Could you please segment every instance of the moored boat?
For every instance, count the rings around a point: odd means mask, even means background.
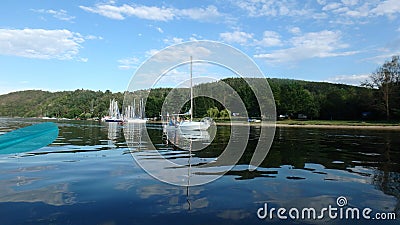
[[[212,121],[210,117],[210,119],[203,119],[200,121],[193,121],[193,86],[192,79],[193,81],[192,68],[192,57],[190,57],[190,111],[184,114],[177,114],[172,116],[174,117],[170,118],[169,119],[169,115],[167,115],[167,121],[169,121],[167,125],[167,129],[174,129],[178,128],[184,130],[207,130],[210,126]],[[183,120],[181,121],[179,116],[181,116],[182,115],[190,115],[190,119],[188,120]],[[177,119],[175,121],[175,115]]]
[[[118,102],[114,99],[112,99],[111,101],[110,99],[109,114],[109,115],[102,118],[101,121],[106,122],[118,122],[122,123],[123,121],[123,119],[120,113],[118,106]]]

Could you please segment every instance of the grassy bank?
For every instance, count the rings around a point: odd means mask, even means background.
[[[284,120],[276,122],[276,127],[304,128],[312,128],[335,129],[362,129],[379,130],[383,130],[400,131],[400,121],[353,121],[331,120]],[[230,125],[230,122],[226,121],[223,122],[218,120],[217,125]],[[262,125],[259,123],[250,123],[251,126],[257,126]],[[240,125],[244,125],[244,123],[237,122],[237,123],[233,122],[233,124]],[[267,123],[262,126],[269,126]]]
[[[352,121],[332,120],[280,120],[282,121],[277,121],[277,124],[288,125],[323,125],[330,126],[328,125],[335,126],[400,126],[400,121]]]

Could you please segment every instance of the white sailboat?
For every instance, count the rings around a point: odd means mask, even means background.
[[[118,103],[115,99],[111,99],[113,100],[110,100],[109,113],[109,115],[105,117],[102,118],[102,121],[105,122],[123,122],[123,120],[118,107]]]
[[[139,107],[138,114],[136,114],[136,102],[134,98],[133,106],[129,105],[126,107],[125,114],[125,121],[129,123],[146,123],[148,119],[144,118],[144,103],[142,98],[139,102]]]
[[[182,130],[188,130],[186,131],[195,130],[206,130],[210,127],[211,123],[211,121],[207,119],[203,119],[200,121],[193,121],[193,86],[192,79],[193,81],[192,66],[193,68],[192,61],[192,57],[190,57],[190,109],[188,113],[189,115],[190,113],[190,120],[179,121],[173,121],[173,123],[170,122],[168,125],[169,128],[178,128]]]

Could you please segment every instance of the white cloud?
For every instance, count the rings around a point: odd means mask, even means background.
[[[333,10],[337,9],[341,7],[341,4],[336,2],[332,3],[330,3],[326,5],[321,9],[325,11]]]
[[[78,60],[85,63],[88,62],[89,59],[87,58],[81,58]]]
[[[291,43],[292,42],[294,46],[301,47],[303,46],[308,47],[319,47],[319,46],[327,49],[331,49],[335,47],[331,45],[334,45],[339,48],[343,48],[348,46],[345,44],[340,43],[341,33],[340,31],[336,31],[322,30],[324,31],[317,32],[313,32],[307,33],[302,36],[296,36],[291,39]]]
[[[194,40],[203,39],[203,37],[201,35],[193,33],[191,38],[189,39]]]
[[[382,2],[373,9],[372,8],[371,12],[379,16],[383,15],[392,16],[394,15],[392,14],[396,14],[400,13],[400,1],[396,0],[387,0]]]
[[[49,10],[41,9],[30,9],[33,11],[37,13],[46,14],[52,15],[55,19],[56,18],[60,20],[67,21],[71,21],[76,18],[73,16],[68,15],[67,11],[62,9],[61,10],[57,10],[47,9]]]
[[[177,15],[181,16],[182,17],[186,17],[194,20],[205,21],[211,21],[222,17],[222,15],[215,6],[209,6],[205,8],[196,8],[184,9],[178,10],[180,9],[175,10]]]
[[[159,33],[164,33],[163,29],[159,27],[156,28]]]
[[[382,65],[385,61],[390,60],[392,56],[396,55],[400,55],[400,37],[398,37],[391,40],[384,45],[384,47],[380,47],[375,49],[373,49],[374,53],[374,56],[363,59],[362,61],[366,62],[370,62],[374,63],[378,65]]]
[[[291,27],[293,28],[289,28],[288,31],[293,34],[300,34],[301,33],[301,29],[298,27]]]
[[[374,1],[345,0],[341,0],[343,1],[341,3],[337,2],[327,4],[323,8],[324,11],[330,11],[335,18],[344,17],[350,19],[355,19],[368,18],[380,16],[386,16],[392,19],[396,17],[397,14],[400,14],[400,1],[396,0]],[[347,22],[343,23],[343,18],[340,20],[333,20],[333,22],[339,22],[343,24],[352,24],[356,21],[351,22]]]
[[[369,74],[360,74],[358,75],[339,75],[332,77],[328,78],[326,81],[328,82],[346,84],[359,86],[361,83],[369,78]]]
[[[192,76],[193,74],[193,86],[202,83],[207,83],[217,81],[224,78],[229,77],[235,76],[235,74],[228,70],[220,68],[214,65],[206,63],[195,63],[193,66]],[[190,87],[190,80],[189,73],[190,69],[188,64],[184,64],[170,70],[161,77],[154,86],[161,87],[172,87],[179,88],[177,87],[185,88]]]
[[[174,37],[170,39],[167,39],[169,38],[163,39],[163,42],[169,45],[172,45],[181,43],[185,40],[182,38]]]
[[[100,36],[88,35],[86,37],[85,35],[85,40],[103,40],[103,37]]]
[[[193,36],[189,38],[189,41],[197,41],[200,40],[196,38],[196,36]]]
[[[360,18],[369,16],[370,12],[365,7],[365,10],[364,10],[360,8],[357,10],[346,10],[344,13],[348,16],[354,18]]]
[[[247,0],[235,1],[231,0],[232,5],[238,7],[246,12],[248,17],[294,17],[301,20],[306,19],[325,20],[329,20],[330,23],[348,25],[369,23],[371,18],[382,16],[386,16],[390,19],[395,19],[400,13],[400,0],[370,0],[366,1],[356,0],[347,0],[335,1],[317,0],[316,4],[305,4],[301,1],[291,0],[283,0],[279,1],[275,0]]]
[[[145,52],[145,54],[146,58],[150,57],[158,53],[160,50],[156,49],[151,49]]]
[[[400,55],[400,50],[394,49],[388,49],[382,48],[384,49],[379,49],[377,50],[377,54],[373,57],[366,58],[361,61],[376,63],[374,64],[381,65],[393,56],[396,55]]]
[[[235,5],[244,10],[248,12],[248,15],[252,17],[271,16],[301,16],[310,15],[311,13],[310,9],[299,3],[299,1],[293,0],[269,1],[271,0],[242,0],[240,1],[232,1]]]
[[[311,15],[312,19],[316,20],[320,20],[327,19],[329,17],[327,13],[323,12],[319,13],[315,13]]]
[[[129,57],[131,58],[125,58],[118,60],[119,65],[118,68],[124,70],[128,70],[133,69],[137,67],[140,61],[138,58],[134,57]]]
[[[358,4],[359,0],[342,0],[342,2],[344,5],[353,6]]]
[[[155,86],[160,87],[166,86],[169,87],[174,87],[179,84],[180,87],[186,87],[184,81],[187,81],[188,79],[188,71],[178,67],[169,71],[161,77],[160,78],[155,85]]]
[[[206,57],[212,53],[212,50],[204,46],[193,43],[192,45],[174,46],[176,47],[171,48],[167,48],[162,50],[162,54],[158,54],[157,55],[158,51],[153,49],[153,50],[148,51],[147,55],[151,55],[155,61],[161,62],[180,61],[187,61],[189,58],[189,56],[195,56],[199,58]]]
[[[30,58],[47,59],[54,59],[67,60],[76,58],[79,52],[81,45],[79,45],[85,41],[81,34],[69,31],[70,30],[55,30],[33,29],[25,29],[21,30],[15,29],[0,29],[0,54],[5,55],[11,55]]]
[[[203,37],[199,35],[195,34],[192,34],[189,38],[185,40],[184,38],[172,37],[173,38],[169,38],[171,37],[163,39],[163,42],[168,45],[173,45],[183,43],[185,41],[197,41],[201,39],[203,39]]]
[[[253,38],[253,34],[240,31],[236,31],[232,32],[228,32],[220,33],[220,38],[224,41],[229,43],[233,43],[246,44],[247,42]]]
[[[231,43],[237,43],[243,45],[255,46],[260,47],[264,47],[281,46],[282,44],[281,38],[280,34],[274,31],[266,30],[263,33],[262,39],[258,39],[254,38],[254,34],[236,30],[237,31],[220,33],[220,37],[224,42]]]
[[[314,58],[321,58],[343,56],[352,55],[358,53],[355,51],[337,51],[348,47],[348,45],[341,42],[341,32],[337,31],[322,30],[324,31],[305,33],[304,35],[292,37],[289,42],[291,46],[288,48],[276,50],[269,53],[254,55],[255,58],[262,58],[269,62],[274,63],[292,62],[296,62],[307,59]]]
[[[169,8],[150,7],[146,6],[137,6],[133,5],[133,6],[125,4],[121,6],[116,6],[109,4],[96,4],[94,7],[78,6],[82,9],[88,12],[96,13],[103,16],[107,17],[111,19],[123,20],[127,16],[135,16],[139,18],[144,19],[160,21],[168,21],[173,19],[175,15],[173,14],[173,10]]]
[[[274,46],[278,46],[282,45],[282,43],[280,39],[280,35],[277,32],[273,31],[264,31],[262,40],[256,41],[256,44],[262,46],[267,47]]]
[[[82,9],[88,12],[95,13],[107,17],[111,19],[122,20],[128,17],[133,16],[138,18],[143,19],[158,21],[170,21],[174,19],[186,18],[201,21],[216,21],[217,18],[223,18],[224,15],[221,14],[215,6],[209,6],[205,8],[194,8],[180,9],[169,7],[143,6],[144,5],[131,4],[133,5],[124,4],[120,6],[116,6],[114,2],[109,3],[99,3],[92,7],[84,6],[78,6]]]

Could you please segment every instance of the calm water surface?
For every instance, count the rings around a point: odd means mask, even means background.
[[[309,224],[334,224],[365,223],[376,224],[377,221],[335,219],[311,220],[292,220],[266,219],[262,220],[257,217],[257,210],[268,202],[268,207],[301,208],[312,207],[318,210],[329,205],[337,207],[336,199],[340,196],[346,197],[348,207],[371,208],[374,212],[395,212],[399,217],[400,207],[400,132],[393,131],[338,129],[277,128],[273,145],[267,157],[256,171],[249,171],[248,166],[260,132],[261,127],[252,127],[250,133],[250,141],[246,150],[238,165],[219,179],[208,184],[189,188],[170,185],[159,181],[145,173],[136,163],[131,154],[135,149],[128,148],[124,137],[123,126],[89,121],[55,121],[60,129],[59,138],[51,145],[29,153],[10,155],[0,155],[0,224],[180,224],[255,224],[286,223]],[[206,149],[194,152],[192,158],[193,162],[213,159],[221,153],[229,140],[230,126],[222,126],[217,129],[215,140]],[[147,124],[147,130],[157,149],[172,155],[177,160],[186,158],[187,154],[168,145],[162,137],[163,131],[161,125]],[[0,119],[0,134],[41,121],[24,119]],[[390,224],[399,223],[399,219],[388,221],[378,221]],[[147,151],[144,144],[141,151]]]

